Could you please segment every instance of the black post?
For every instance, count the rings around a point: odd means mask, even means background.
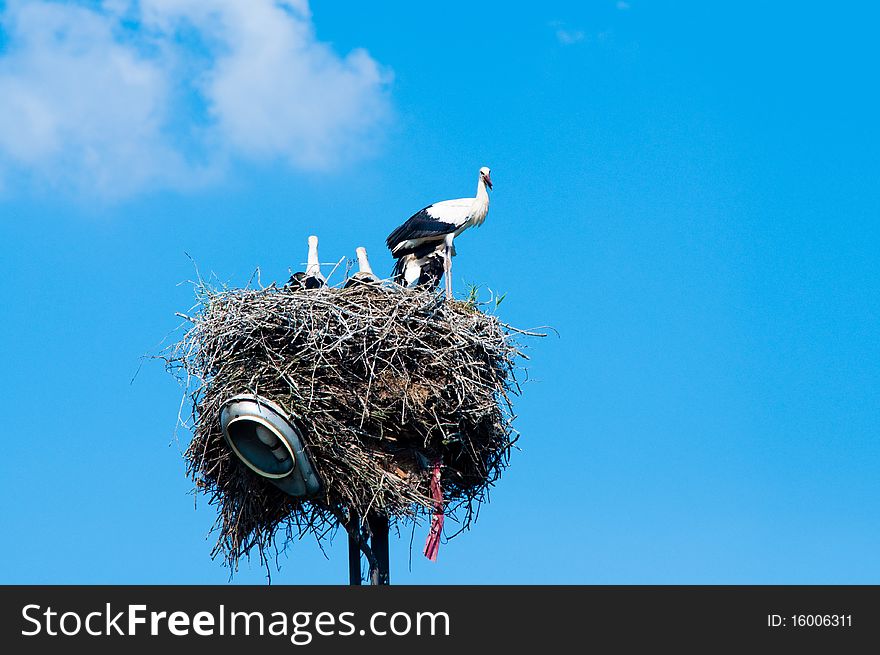
[[[371,534],[371,547],[376,563],[375,567],[371,566],[370,573],[370,585],[390,585],[389,544],[389,521],[387,516],[382,514],[369,514],[368,521]]]
[[[352,513],[348,529],[348,541],[349,571],[350,585],[357,586],[362,584],[360,555],[361,551],[360,544],[361,532],[357,513]]]

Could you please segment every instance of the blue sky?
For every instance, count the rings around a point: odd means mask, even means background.
[[[0,217],[4,234],[0,353],[5,406],[0,492],[5,531],[3,583],[226,583],[229,571],[209,559],[213,510],[190,491],[174,430],[182,390],[157,362],[146,362],[132,384],[142,354],[156,351],[192,301],[192,262],[232,284],[244,284],[258,266],[265,281],[284,279],[303,262],[305,237],[318,233],[325,262],[367,247],[376,270],[391,270],[382,239],[412,212],[433,201],[472,194],[480,165],[491,165],[495,189],[487,223],[458,241],[454,284],[460,292],[468,280],[507,294],[500,315],[521,328],[552,324],[560,336],[529,342],[530,380],[516,405],[522,446],[472,531],[442,546],[437,564],[419,554],[428,527],[416,528],[411,568],[408,530],[392,545],[392,580],[402,583],[880,583],[880,440],[880,346],[878,342],[880,217],[876,10],[868,2],[838,5],[678,2],[411,3],[253,3],[123,0],[103,3],[0,2]],[[345,583],[345,541],[340,537],[323,554],[311,540],[293,544],[272,579],[283,583]],[[232,580],[261,583],[266,575],[255,561]]]

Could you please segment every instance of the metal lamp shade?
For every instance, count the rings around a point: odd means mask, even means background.
[[[317,476],[303,448],[301,434],[283,409],[274,402],[256,395],[237,395],[225,401],[222,406],[220,416],[222,432],[225,440],[233,452],[248,468],[268,480],[291,496],[306,496],[317,492],[320,486]]]

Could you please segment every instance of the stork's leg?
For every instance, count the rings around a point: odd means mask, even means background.
[[[446,295],[446,301],[452,300],[452,293],[451,272],[452,266],[451,247],[451,243],[447,240],[444,259],[444,271]]]

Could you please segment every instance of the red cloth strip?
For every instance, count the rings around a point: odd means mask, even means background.
[[[437,460],[432,470],[430,486],[431,490],[431,494],[434,501],[434,512],[431,521],[430,530],[425,545],[423,553],[430,561],[436,561],[445,518],[444,513],[443,495],[441,483],[441,464]]]

